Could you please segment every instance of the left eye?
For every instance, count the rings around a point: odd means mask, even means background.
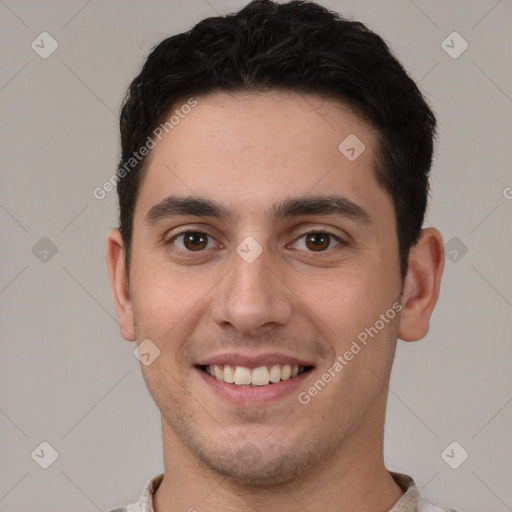
[[[298,239],[293,244],[294,248],[301,250],[304,250],[316,252],[323,252],[340,244],[341,240],[337,237],[329,233],[323,232],[312,232],[304,235]]]

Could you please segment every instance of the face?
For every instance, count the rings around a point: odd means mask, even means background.
[[[150,365],[141,365],[147,386],[161,412],[169,442],[182,449],[205,467],[223,476],[255,484],[281,483],[324,466],[361,445],[370,448],[380,441],[388,381],[398,330],[398,304],[402,290],[394,209],[390,195],[378,185],[373,171],[378,135],[345,105],[311,94],[268,92],[264,93],[217,93],[197,98],[197,106],[158,142],[152,153],[135,208],[129,287],[130,314],[122,318],[123,332],[132,332],[138,343],[148,339],[161,353]],[[354,145],[354,134],[365,145],[358,157],[360,146]],[[337,148],[352,133],[351,144]]]

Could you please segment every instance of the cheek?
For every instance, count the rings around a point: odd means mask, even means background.
[[[326,274],[315,280],[309,280],[295,284],[294,291],[301,299],[305,307],[304,314],[311,318],[314,323],[319,324],[327,338],[334,339],[336,344],[350,343],[350,340],[370,324],[372,325],[387,308],[391,306],[389,288],[386,290],[382,282],[382,273],[374,272],[367,268],[359,270],[352,266],[332,273]]]
[[[142,336],[161,341],[165,348],[169,345],[169,341],[187,333],[198,320],[208,296],[215,284],[220,279],[216,272],[197,272],[193,275],[181,269],[172,268],[167,262],[156,261],[148,257],[144,259],[142,257],[133,261],[132,282],[132,296],[135,318],[135,323],[138,339]]]

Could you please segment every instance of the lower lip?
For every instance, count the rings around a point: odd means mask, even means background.
[[[311,370],[306,371],[301,374],[287,380],[262,386],[246,387],[228,383],[219,380],[200,369],[196,368],[204,381],[208,385],[221,397],[228,400],[237,405],[254,405],[272,402],[280,399],[294,392],[309,375]]]

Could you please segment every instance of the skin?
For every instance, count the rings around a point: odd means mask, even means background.
[[[121,332],[125,339],[139,343],[148,337],[161,352],[150,366],[140,365],[150,393],[161,411],[164,451],[165,477],[155,496],[155,510],[244,511],[389,511],[403,493],[386,470],[383,459],[383,435],[387,390],[397,339],[415,341],[427,334],[430,316],[437,300],[444,261],[442,236],[433,228],[425,229],[409,256],[406,280],[400,277],[395,211],[390,195],[377,184],[373,170],[378,135],[345,104],[311,94],[282,92],[213,94],[197,97],[198,105],[152,149],[148,168],[136,201],[130,270],[125,267],[125,249],[119,230],[113,229],[108,236],[107,258]],[[203,358],[230,350],[253,354],[278,351],[311,361],[315,365],[297,391],[268,404],[234,404],[214,393],[194,367]],[[368,223],[338,215],[309,215],[272,220],[271,206],[285,199],[341,195],[368,212]],[[297,393],[308,390],[360,334],[400,299],[403,308],[306,406],[298,401]],[[151,225],[144,219],[152,208],[170,195],[202,197],[218,202],[233,214],[223,219],[194,215],[166,217]],[[337,148],[349,134],[355,134],[367,147],[355,161],[349,161]],[[250,235],[263,249],[256,261],[247,264],[235,250]],[[173,237],[182,229],[210,234],[208,245],[202,250]],[[311,230],[332,234],[325,251],[306,241]]]

